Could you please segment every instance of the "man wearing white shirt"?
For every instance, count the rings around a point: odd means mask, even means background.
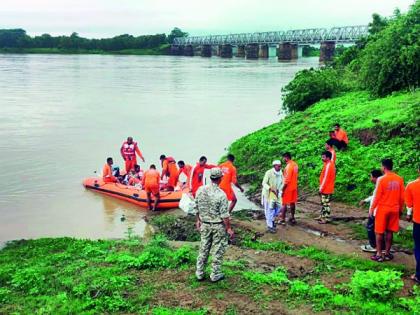
[[[275,160],[272,164],[273,167],[266,172],[262,184],[262,204],[264,208],[267,226],[267,232],[272,233],[276,233],[276,230],[274,221],[276,217],[277,217],[282,206],[281,198],[282,196],[283,180],[283,176],[281,168],[281,160]]]

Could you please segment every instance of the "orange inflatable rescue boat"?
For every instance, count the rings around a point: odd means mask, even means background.
[[[139,189],[139,188],[118,183],[106,183],[99,177],[91,177],[93,178],[88,178],[83,181],[83,185],[88,189],[119,199],[126,201],[147,209],[147,198],[145,190]],[[158,204],[158,208],[161,209],[177,208],[181,199],[183,193],[188,193],[188,186],[186,189],[178,191],[160,191],[160,200]],[[152,202],[154,200],[152,195]]]

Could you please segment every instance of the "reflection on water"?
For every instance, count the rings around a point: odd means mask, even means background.
[[[217,163],[231,142],[244,135],[278,120],[282,87],[301,69],[318,65],[317,58],[308,58],[282,64],[273,59],[253,61],[237,59],[171,57],[167,56],[23,55],[0,55],[0,166],[0,241],[15,239],[57,236],[72,236],[84,238],[107,238],[124,237],[129,227],[135,234],[144,235],[147,231],[147,225],[143,218],[148,212],[130,204],[85,190],[81,184],[82,179],[91,176],[102,168],[107,156],[113,156],[116,164],[124,165],[118,153],[122,141],[131,135],[138,142],[147,161],[140,165],[145,168],[152,163],[159,165],[158,159],[161,154],[171,155],[193,165],[201,155],[206,155],[210,163]],[[241,195],[239,195],[238,209],[254,207]]]

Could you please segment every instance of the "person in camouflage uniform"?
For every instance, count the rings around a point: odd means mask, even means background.
[[[210,177],[211,184],[199,188],[196,194],[195,202],[196,218],[197,218],[196,225],[201,234],[201,240],[196,269],[196,276],[199,281],[204,280],[204,271],[211,249],[213,258],[212,263],[212,270],[210,276],[211,282],[216,282],[224,278],[221,268],[224,254],[228,245],[228,236],[233,237],[233,231],[230,226],[230,217],[228,209],[228,201],[225,193],[219,187],[223,174],[220,168],[212,168]]]

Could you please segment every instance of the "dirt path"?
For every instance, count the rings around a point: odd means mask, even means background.
[[[333,220],[331,224],[320,225],[314,218],[318,216],[320,207],[319,202],[316,197],[310,197],[305,200],[298,202],[296,218],[297,224],[292,226],[288,224],[284,226],[277,226],[277,234],[266,233],[266,227],[264,217],[258,220],[246,221],[233,219],[236,224],[237,224],[264,234],[260,239],[264,241],[272,241],[279,240],[287,242],[294,245],[312,245],[339,254],[353,254],[363,258],[369,259],[372,254],[361,251],[360,246],[368,243],[366,236],[366,241],[355,240],[353,231],[345,223],[350,222],[364,226],[367,218],[367,209],[363,209],[341,203],[333,202],[331,206]],[[415,269],[415,261],[413,255],[403,252],[397,251],[393,263],[406,265],[411,269]],[[408,223],[401,220],[399,225],[404,228],[407,227]]]

